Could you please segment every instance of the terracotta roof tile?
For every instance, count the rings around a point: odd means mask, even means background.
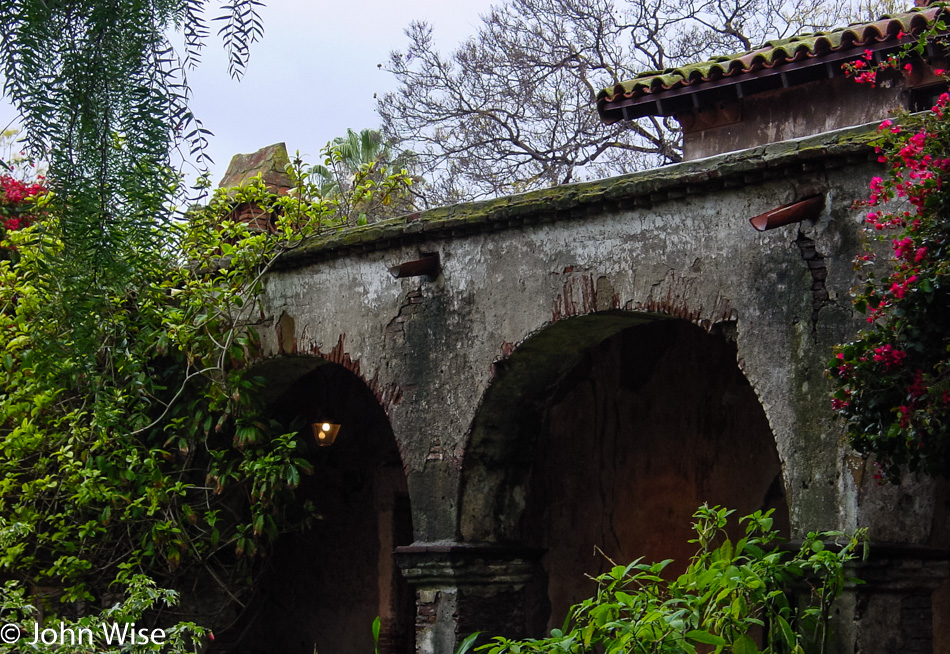
[[[853,49],[874,47],[888,42],[898,45],[898,34],[918,35],[942,13],[944,18],[950,17],[950,9],[940,6],[916,9],[863,24],[854,24],[844,28],[770,41],[755,49],[731,55],[718,56],[706,61],[658,71],[645,71],[632,79],[602,90],[597,97],[598,109],[606,122],[613,122],[621,118],[615,114],[605,116],[605,110],[611,110],[610,105],[628,100],[662,95],[685,87],[707,85],[725,79],[731,79],[793,63],[822,58],[834,53],[845,53]]]

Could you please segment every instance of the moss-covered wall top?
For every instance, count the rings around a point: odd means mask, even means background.
[[[632,207],[644,208],[678,198],[760,183],[766,180],[818,169],[834,169],[870,160],[872,153],[866,144],[876,135],[876,125],[865,125],[806,138],[776,143],[741,151],[595,181],[572,184],[480,202],[447,206],[365,226],[328,234],[286,257],[280,265],[284,267],[296,267],[349,251],[366,251],[419,242],[439,236],[455,236],[533,223],[574,218]]]

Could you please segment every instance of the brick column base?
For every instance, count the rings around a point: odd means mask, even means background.
[[[444,654],[452,652],[464,637],[477,631],[484,632],[487,637],[498,635],[521,637],[528,635],[536,601],[526,589],[534,585],[540,574],[540,551],[486,544],[446,543],[419,543],[396,548],[396,560],[407,580],[415,587],[417,603],[416,624],[416,654]]]
[[[856,565],[848,573],[866,582],[852,588],[850,600],[853,604],[853,650],[847,642],[848,651],[859,651],[863,654],[888,654],[894,652],[905,654],[931,654],[937,652],[950,652],[950,551],[918,546],[872,544],[868,561]]]

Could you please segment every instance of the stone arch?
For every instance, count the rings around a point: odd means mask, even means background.
[[[303,477],[298,488],[298,504],[311,503],[316,512],[307,530],[280,536],[241,621],[217,639],[232,652],[280,652],[284,654],[311,654],[315,651],[357,654],[373,650],[371,625],[378,615],[382,623],[379,651],[388,654],[414,653],[414,596],[395,563],[393,550],[412,541],[412,523],[405,469],[387,414],[370,385],[347,366],[319,357],[294,356],[273,358],[259,365],[254,372],[268,380],[266,395],[271,415],[293,429],[298,429],[314,473]],[[335,442],[329,447],[319,447],[310,432],[310,422],[327,421],[342,425]]]
[[[541,551],[541,569],[525,592],[525,632],[537,635],[561,623],[569,606],[594,592],[585,574],[601,573],[609,563],[594,553],[594,545],[619,563],[643,556],[649,560],[688,560],[691,514],[701,502],[726,505],[745,513],[764,508],[776,508],[776,524],[787,534],[789,517],[781,466],[772,431],[757,396],[736,362],[735,322],[720,323],[705,330],[685,320],[649,313],[609,312],[562,320],[532,336],[496,365],[495,375],[473,423],[462,469],[459,531],[462,542],[492,542]]]

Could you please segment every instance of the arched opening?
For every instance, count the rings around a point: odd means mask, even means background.
[[[412,526],[406,478],[397,445],[386,414],[362,380],[340,365],[323,363],[283,388],[273,404],[273,417],[301,429],[301,437],[307,441],[306,455],[315,472],[302,478],[297,491],[298,504],[313,506],[313,519],[304,531],[280,536],[240,624],[235,625],[225,637],[233,644],[229,651],[250,654],[310,654],[328,652],[339,654],[360,654],[373,651],[372,623],[377,616],[381,617],[380,652],[387,654],[407,654],[414,651],[414,595],[393,561],[395,547],[412,543]],[[341,425],[334,444],[320,447],[309,426],[317,420]],[[301,371],[313,366],[314,359],[303,365],[299,359],[289,362],[288,370],[297,367]],[[270,365],[269,376],[282,366]]]
[[[516,351],[494,380],[504,392],[487,394],[474,428],[462,486],[462,538],[514,543],[543,551],[538,578],[525,592],[526,633],[537,636],[562,623],[570,605],[594,594],[594,584],[586,575],[598,575],[612,565],[595,548],[614,561],[676,559],[671,571],[681,570],[692,553],[691,515],[701,503],[726,505],[742,514],[774,507],[777,527],[788,535],[788,514],[780,463],[770,426],[753,388],[738,367],[733,322],[713,327],[710,333],[688,322],[634,314],[593,315],[554,325],[526,342],[521,358]],[[498,397],[520,396],[519,410],[503,417]],[[488,521],[475,513],[487,510],[499,513]]]

